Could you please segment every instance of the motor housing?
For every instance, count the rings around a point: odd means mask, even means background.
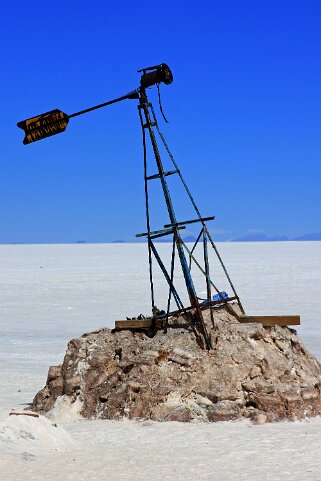
[[[142,88],[147,88],[153,85],[161,83],[165,83],[167,86],[173,82],[173,76],[171,71],[167,64],[163,63],[153,67],[149,67],[145,69],[139,70],[144,72],[141,78],[140,84]]]

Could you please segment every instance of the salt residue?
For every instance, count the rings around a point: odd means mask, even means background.
[[[321,469],[320,444],[321,418],[289,423],[285,422],[255,426],[240,422],[190,424],[170,422],[166,423],[143,422],[79,421],[65,427],[77,441],[73,450],[59,453],[36,448],[32,453],[37,456],[16,455],[18,446],[21,453],[29,452],[37,440],[18,440],[16,430],[10,425],[22,422],[22,416],[11,416],[8,427],[6,413],[13,406],[32,401],[34,395],[44,384],[49,366],[60,361],[69,339],[103,325],[112,327],[115,319],[141,312],[149,312],[148,262],[145,244],[67,245],[0,245],[1,280],[0,303],[1,336],[0,364],[3,381],[0,386],[0,424],[0,449],[1,481],[31,480],[36,481],[55,481],[65,479],[81,481],[109,479],[127,481],[143,479],[147,475],[155,481],[169,479],[192,481],[196,479],[228,481],[235,480],[260,481],[264,480],[319,481]],[[321,242],[276,242],[272,243],[222,243],[219,249],[248,312],[255,314],[278,314],[297,313],[302,315],[302,325],[298,330],[306,346],[321,360],[321,326],[320,321]],[[170,260],[171,245],[159,244],[160,252]],[[168,295],[167,283],[160,286],[159,297],[165,302]],[[38,426],[44,418],[25,418],[26,424]],[[183,287],[184,278],[178,278],[178,287]],[[306,291],[313,301],[306,302]],[[110,291],[106,292],[106,286],[113,286]],[[51,427],[57,433],[59,428]]]
[[[27,415],[25,412],[20,415],[8,415],[4,422],[0,424],[0,452],[5,453],[38,453],[42,450],[46,450],[60,452],[64,452],[73,446],[74,441],[70,434],[62,427],[52,423],[50,420],[43,416],[36,417]]]
[[[55,403],[52,409],[48,412],[47,417],[49,420],[55,423],[68,424],[75,422],[79,420],[83,419],[80,413],[82,408],[82,402],[77,398],[75,402],[71,402],[69,397],[65,395],[58,398]]]

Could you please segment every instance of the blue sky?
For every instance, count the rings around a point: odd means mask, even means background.
[[[27,146],[22,145],[23,133],[16,126],[16,122],[58,107],[69,114],[121,95],[139,85],[138,68],[163,62],[169,63],[174,75],[174,84],[161,88],[163,106],[170,123],[166,124],[159,118],[165,136],[204,216],[217,215],[212,227],[218,241],[254,232],[292,236],[321,231],[320,159],[321,95],[321,4],[319,0],[291,1],[142,1],[56,1],[1,1],[1,167],[0,184],[1,219],[0,242],[100,242],[118,239],[133,240],[135,233],[145,231],[141,134],[136,101],[126,101],[71,120],[65,133]],[[168,220],[155,184],[153,219],[153,228],[162,227]],[[184,220],[192,215],[178,187],[173,184],[177,218]],[[156,91],[149,94],[158,112]]]

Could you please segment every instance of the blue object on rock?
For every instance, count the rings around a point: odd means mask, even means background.
[[[219,294],[215,294],[213,297],[213,300],[216,301],[222,300],[228,298],[228,296],[227,292],[223,291],[222,290]]]

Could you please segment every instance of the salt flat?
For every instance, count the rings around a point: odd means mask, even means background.
[[[0,363],[2,378],[0,390],[0,463],[3,481],[23,479],[54,480],[58,479],[99,480],[137,479],[146,475],[154,479],[247,480],[319,480],[321,469],[320,419],[251,427],[247,422],[185,425],[174,423],[145,423],[78,420],[72,423],[66,418],[58,418],[60,451],[54,441],[45,442],[46,420],[30,418],[23,425],[20,419],[6,416],[12,408],[23,408],[45,383],[48,366],[62,361],[68,339],[103,326],[113,327],[114,320],[150,312],[146,249],[144,244],[76,244],[72,245],[0,245],[0,252]],[[320,360],[321,354],[321,242],[283,242],[279,243],[225,243],[218,246],[247,312],[255,314],[300,314],[302,325],[298,330],[307,347]],[[167,294],[167,289],[158,271],[158,306],[163,307]],[[215,268],[213,277],[224,289],[228,290],[219,271]],[[165,257],[170,255],[170,245],[164,244],[158,246]],[[183,286],[183,279],[178,275],[177,284]],[[195,271],[196,285],[202,280]]]

